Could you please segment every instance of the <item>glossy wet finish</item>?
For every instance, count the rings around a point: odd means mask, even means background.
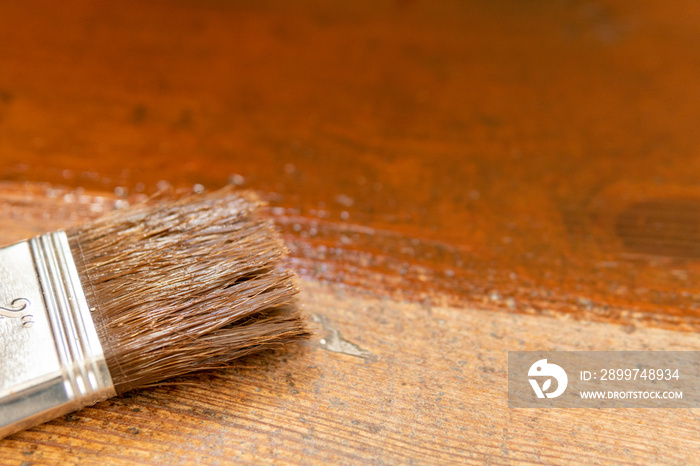
[[[509,3],[386,2],[377,7],[349,2],[332,6],[262,4],[165,2],[101,5],[87,2],[61,6],[36,2],[2,6],[0,73],[3,177],[99,189],[152,190],[160,179],[179,185],[219,186],[230,180],[274,194],[273,204],[295,212],[283,221],[306,229],[316,262],[321,244],[332,248],[344,265],[359,260],[352,250],[370,242],[377,256],[388,255],[400,263],[391,265],[376,256],[373,265],[397,279],[387,286],[432,292],[434,282],[459,300],[474,303],[485,295],[500,296],[494,307],[531,313],[563,312],[586,318],[697,329],[700,314],[692,283],[697,282],[694,199],[700,199],[696,178],[700,137],[697,131],[700,55],[692,45],[699,15],[696,8],[668,10],[650,2],[646,6],[595,2],[559,2],[520,6]],[[642,227],[643,237],[631,238],[629,228],[636,229],[635,205],[657,212],[677,211],[673,224]],[[363,245],[357,247],[343,231],[359,231]],[[676,264],[660,268],[657,261],[668,256]],[[431,280],[419,280],[426,266]],[[365,226],[380,232],[373,239]]]

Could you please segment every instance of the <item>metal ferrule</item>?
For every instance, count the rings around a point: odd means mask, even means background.
[[[17,432],[111,397],[116,394],[71,252],[66,234],[60,231],[47,234],[4,248],[0,250],[0,439]]]

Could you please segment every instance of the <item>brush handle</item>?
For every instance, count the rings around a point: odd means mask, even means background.
[[[4,248],[0,250],[0,439],[17,432],[116,395],[99,339],[85,297],[65,233],[60,231],[47,234]]]

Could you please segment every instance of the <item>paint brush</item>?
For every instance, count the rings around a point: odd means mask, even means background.
[[[155,384],[166,379],[198,371],[228,367],[235,358],[309,337],[304,320],[294,303],[298,282],[293,272],[283,266],[287,251],[273,224],[260,213],[263,204],[254,193],[226,188],[217,192],[194,194],[166,202],[153,200],[118,210],[80,227],[49,233],[0,249],[0,438],[125,392]]]

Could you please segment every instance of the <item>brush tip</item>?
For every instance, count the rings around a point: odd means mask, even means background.
[[[235,358],[309,337],[309,333],[295,300],[299,287],[299,279],[285,264],[287,249],[272,222],[259,214],[263,203],[256,193],[225,188],[219,191],[199,193],[165,200],[162,196],[128,208],[118,210],[87,224],[67,231],[69,240],[96,324],[116,389],[119,393],[206,368],[227,367]]]

